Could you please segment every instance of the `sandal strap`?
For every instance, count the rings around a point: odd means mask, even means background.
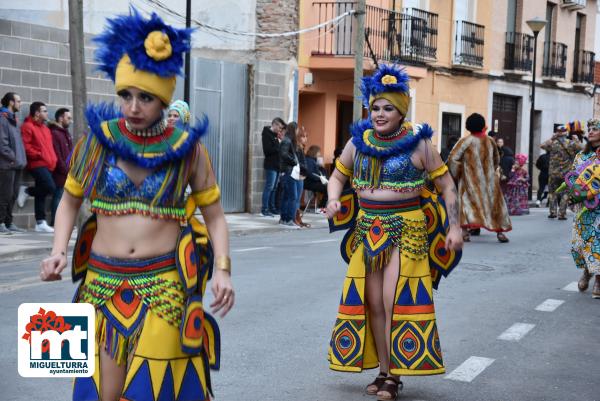
[[[398,397],[398,392],[402,390],[404,384],[398,379],[394,378],[390,376],[386,380],[383,385],[381,385],[378,392],[385,392],[390,394],[390,398],[386,397],[385,400],[394,400]],[[388,382],[392,380],[393,384]],[[381,400],[381,397],[377,398]]]

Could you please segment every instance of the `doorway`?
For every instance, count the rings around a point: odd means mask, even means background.
[[[520,97],[518,97],[495,94],[493,96],[493,110],[492,112],[493,128],[497,133],[497,137],[504,139],[504,144],[514,151],[516,154],[518,109]]]

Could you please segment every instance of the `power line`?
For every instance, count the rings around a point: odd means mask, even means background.
[[[238,31],[222,28],[214,27],[192,18],[192,21],[201,28],[208,30],[239,36],[267,38],[284,37],[300,35],[301,34],[325,27],[331,24],[335,26],[340,21],[346,17],[355,14],[356,10],[350,10],[329,20],[314,26],[295,31],[278,33],[263,33]],[[148,2],[158,7],[164,11],[174,16],[185,19],[185,16],[171,9],[159,0],[145,0]]]

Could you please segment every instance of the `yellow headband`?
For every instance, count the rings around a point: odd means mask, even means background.
[[[134,87],[156,96],[166,105],[170,104],[176,83],[176,76],[166,77],[162,77],[153,73],[144,70],[136,69],[132,64],[129,57],[126,53],[118,63],[115,73],[115,87],[117,92],[128,87]]]
[[[383,92],[369,97],[369,103],[370,109],[376,99],[385,99],[389,101],[394,107],[396,107],[403,116],[407,116],[408,109],[410,102],[410,98],[408,94],[403,92]]]

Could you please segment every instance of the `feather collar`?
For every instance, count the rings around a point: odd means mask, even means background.
[[[373,128],[371,120],[367,118],[353,124],[351,128],[352,136],[352,142],[359,152],[374,157],[381,158],[412,151],[422,139],[430,139],[433,134],[433,130],[428,124],[424,124],[415,128],[408,120],[403,123],[401,129],[405,132],[397,138],[389,140],[383,141],[375,136],[375,132]]]

